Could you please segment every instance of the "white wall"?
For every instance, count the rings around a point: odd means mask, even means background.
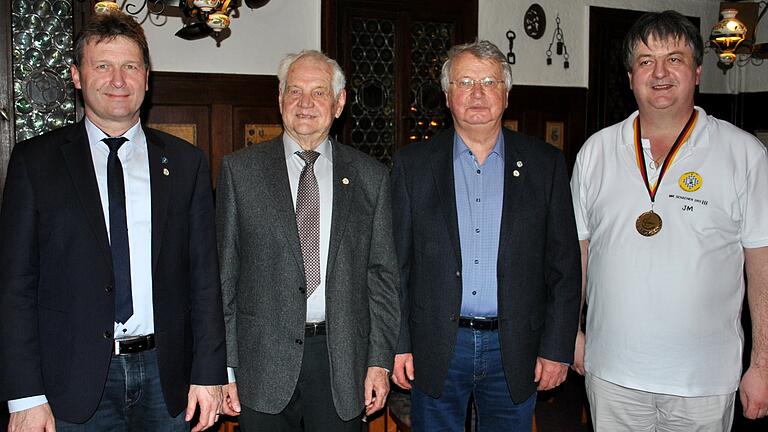
[[[259,9],[251,9],[245,6],[240,7],[240,16],[231,20],[231,35],[217,47],[214,39],[210,37],[194,41],[187,41],[173,35],[183,26],[180,18],[170,16],[164,25],[159,27],[147,21],[143,24],[150,48],[153,69],[157,71],[276,75],[277,64],[284,54],[305,49],[320,49],[321,38],[320,29],[321,13],[319,0],[274,0]]]
[[[479,0],[478,37],[494,41],[505,53],[509,47],[505,34],[511,28],[516,32],[515,49],[517,63],[513,67],[514,83],[524,85],[588,87],[589,6],[597,6],[624,9],[661,11],[667,9],[675,9],[687,15],[700,17],[703,36],[707,37],[718,16],[719,0]],[[242,6],[240,16],[232,19],[230,37],[222,41],[219,48],[211,37],[196,41],[186,41],[173,36],[182,26],[181,19],[171,17],[163,27],[157,27],[146,21],[144,25],[150,45],[154,70],[163,71],[274,75],[278,61],[285,53],[308,49],[320,49],[321,0],[272,0],[266,6],[253,10]],[[705,56],[702,72],[701,91],[707,93],[728,93],[768,91],[768,62],[761,66],[735,67],[725,75],[716,66],[716,55],[709,50]],[[536,1],[544,8],[547,18],[546,34],[538,40],[528,37],[523,30],[523,16],[527,8]],[[555,28],[555,18],[558,12],[570,56],[570,69],[564,70],[562,64],[562,57],[553,55],[553,66],[546,66],[546,51]],[[768,41],[768,17],[757,31],[759,43]]]
[[[516,32],[515,47],[517,64],[513,66],[515,84],[531,85],[588,87],[589,23],[589,6],[596,6],[622,9],[656,11],[675,9],[686,15],[700,17],[703,37],[708,38],[711,29],[718,18],[720,0],[536,0],[546,12],[546,34],[536,41],[526,35],[523,28],[523,15],[533,1],[529,0],[479,0],[479,37],[493,41],[506,52],[509,46],[505,34],[510,28]],[[716,67],[717,57],[713,51],[705,50],[700,90],[705,93],[730,93],[764,91],[768,90],[768,62],[761,67],[749,66],[743,68],[735,67],[725,75]],[[546,65],[546,51],[555,28],[555,18],[559,12],[561,20],[561,26],[570,57],[570,68],[564,70],[562,57],[554,55],[551,67]],[[758,29],[758,42],[768,38],[768,18]]]

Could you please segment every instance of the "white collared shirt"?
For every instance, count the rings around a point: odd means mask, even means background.
[[[134,313],[125,324],[114,323],[114,338],[154,334],[152,287],[151,236],[151,193],[147,141],[141,126],[138,122],[122,135],[129,140],[118,149],[118,154],[123,170],[126,198],[126,213],[128,230],[132,295]],[[109,205],[107,179],[107,160],[110,148],[101,140],[108,136],[96,126],[86,116],[85,125],[107,231],[109,237]],[[47,403],[47,399],[43,394],[29,397],[8,401],[9,412],[17,412]]]
[[[314,172],[318,183],[320,208],[320,284],[307,301],[307,309],[306,322],[319,322],[325,320],[325,293],[329,244],[333,197],[333,183],[332,146],[328,138],[315,149],[320,155],[314,164]],[[304,150],[289,135],[283,134],[284,149],[293,205],[295,210],[300,174],[306,164],[296,153]]]

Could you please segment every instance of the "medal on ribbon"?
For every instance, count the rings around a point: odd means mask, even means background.
[[[651,209],[641,214],[636,220],[636,229],[642,236],[649,237],[655,235],[662,229],[663,222],[661,216],[654,212],[653,206],[655,202],[655,197],[664,175],[671,164],[682,145],[688,138],[693,130],[697,118],[698,112],[694,109],[690,117],[670,149],[661,166],[657,181],[653,185],[649,181],[645,156],[642,146],[641,137],[641,133],[640,116],[636,117],[634,124],[634,137],[636,157],[639,170],[648,191],[651,203]]]

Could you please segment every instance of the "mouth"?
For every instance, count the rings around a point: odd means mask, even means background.
[[[668,90],[674,87],[674,85],[672,84],[667,83],[663,83],[661,84],[657,84],[650,86],[655,90],[659,90],[663,91],[664,90]]]
[[[302,119],[309,120],[316,118],[316,115],[304,113],[297,113],[296,116],[298,119]]]

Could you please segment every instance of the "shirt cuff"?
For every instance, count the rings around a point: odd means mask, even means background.
[[[11,400],[8,401],[8,405],[9,413],[17,412],[32,408],[47,403],[47,399],[45,395],[38,395],[34,396]]]
[[[228,367],[227,368],[228,383],[235,383],[236,381],[234,368]]]

